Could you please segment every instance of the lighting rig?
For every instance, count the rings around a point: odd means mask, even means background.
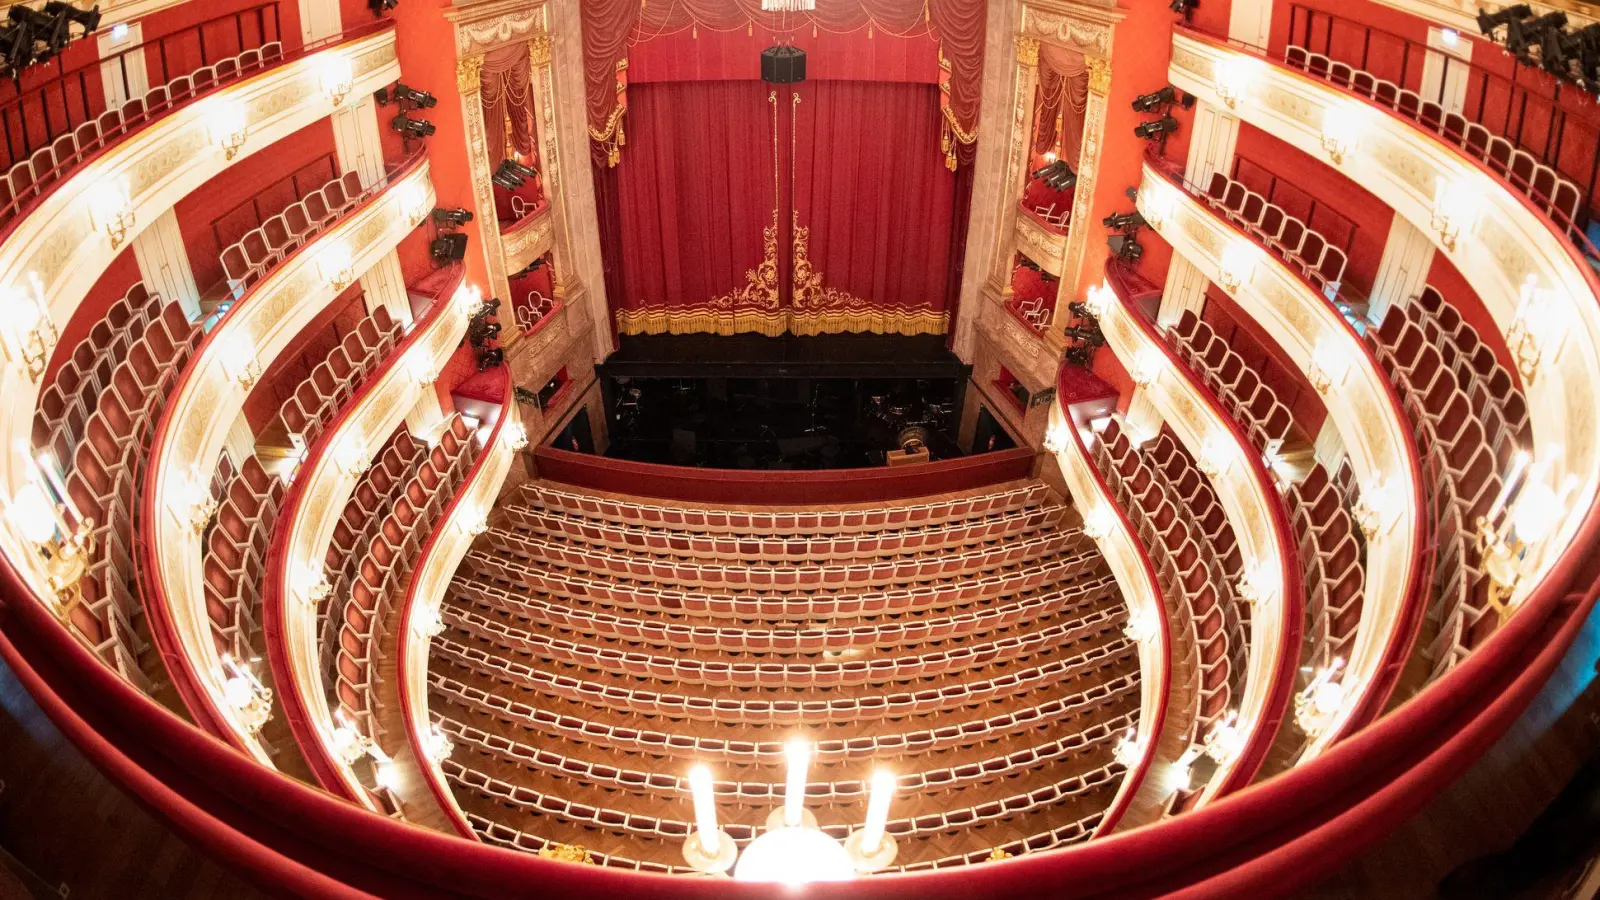
[[[1107,344],[1099,325],[1097,317],[1091,312],[1087,304],[1082,302],[1071,302],[1068,307],[1073,323],[1062,330],[1067,342],[1062,358],[1067,363],[1088,368],[1091,364],[1096,351]]]
[[[398,6],[399,0],[369,0],[368,6],[372,11],[375,16],[380,17],[387,12],[391,12]]]
[[[429,254],[431,259],[441,266],[464,260],[468,239],[466,234],[457,233],[457,229],[473,220],[473,213],[463,207],[453,208],[434,208],[431,217],[438,231],[437,236],[429,243]]]
[[[1148,224],[1142,214],[1136,211],[1128,213],[1114,213],[1107,216],[1101,221],[1104,226],[1116,232],[1108,237],[1108,245],[1114,256],[1127,262],[1135,262],[1142,257],[1143,249],[1136,239],[1138,230]],[[1137,190],[1130,188],[1127,193],[1131,200],[1137,198]]]
[[[509,191],[513,191],[523,186],[527,179],[536,178],[538,174],[536,169],[523,164],[514,159],[507,158],[502,160],[491,177],[491,181],[496,185]]]
[[[494,344],[502,328],[495,317],[502,302],[497,298],[492,298],[480,305],[469,320],[466,339],[473,349],[479,373],[500,365],[504,362],[504,351]]]
[[[437,128],[426,119],[408,117],[407,112],[434,108],[437,104],[437,98],[429,92],[415,89],[398,82],[375,92],[375,98],[381,106],[398,105],[399,111],[390,121],[391,128],[403,137],[403,145],[408,151],[411,140],[432,136]]]
[[[62,0],[49,0],[42,9],[34,9],[22,4],[10,6],[5,22],[0,23],[0,74],[19,82],[23,71],[35,63],[47,61],[61,54],[74,39],[83,37],[98,29],[101,17],[98,5],[88,10],[81,10]],[[80,30],[73,32],[74,24]]]
[[[1148,141],[1154,141],[1164,147],[1168,135],[1175,133],[1179,126],[1178,121],[1169,114],[1163,114],[1160,118],[1144,122],[1136,126],[1133,131],[1136,137]]]
[[[1591,24],[1573,31],[1567,30],[1568,16],[1559,10],[1536,16],[1529,4],[1517,4],[1492,12],[1480,11],[1477,15],[1478,26],[1485,37],[1500,42],[1521,65],[1542,68],[1551,75],[1579,86],[1591,94],[1600,95],[1600,24]]]
[[[1165,115],[1175,103],[1187,110],[1195,105],[1196,99],[1192,94],[1177,91],[1172,85],[1167,85],[1157,91],[1140,95],[1130,104],[1134,112],[1141,113],[1153,113]]]
[[[1078,177],[1064,160],[1057,159],[1032,172],[1032,178],[1042,181],[1048,186],[1057,191],[1065,191],[1074,187]]]
[[[1173,12],[1182,15],[1186,22],[1191,22],[1195,10],[1199,5],[1199,0],[1173,0],[1169,5],[1169,9]]]

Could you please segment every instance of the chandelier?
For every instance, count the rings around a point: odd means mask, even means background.
[[[710,874],[732,870],[736,880],[775,882],[794,885],[810,882],[849,880],[858,874],[878,871],[890,865],[898,852],[894,838],[886,833],[889,808],[896,783],[894,774],[879,768],[871,775],[866,823],[841,843],[819,828],[815,816],[804,807],[811,743],[796,737],[785,746],[787,770],[783,805],[773,810],[766,820],[766,830],[740,851],[729,835],[717,825],[712,775],[708,767],[697,764],[687,776],[693,799],[696,825],[683,847],[684,858],[693,869]]]

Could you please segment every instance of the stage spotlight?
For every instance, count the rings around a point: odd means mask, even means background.
[[[477,360],[477,368],[480,373],[490,368],[498,367],[504,362],[504,352],[501,348],[496,348],[491,350],[480,353]]]
[[[0,25],[0,73],[6,77],[19,78],[22,71],[33,61],[34,41],[31,31],[24,25]]]
[[[1491,13],[1481,10],[1477,13],[1477,23],[1483,36],[1494,39],[1494,32],[1498,27],[1532,17],[1533,13],[1531,6],[1527,4],[1517,4]]]
[[[537,177],[537,171],[512,159],[503,159],[491,177],[493,183],[508,190],[515,190],[523,185],[528,178]]]
[[[428,137],[434,134],[436,130],[435,126],[426,120],[411,119],[403,113],[391,119],[391,127],[407,139]]]
[[[398,5],[399,0],[369,0],[369,7],[375,16],[381,16],[386,12],[394,10]]]
[[[1134,132],[1136,137],[1146,140],[1156,140],[1176,131],[1179,124],[1174,117],[1167,115],[1161,118],[1143,123],[1135,127]]]
[[[500,307],[501,303],[500,298],[490,298],[489,300],[481,302],[471,317],[473,321],[485,320],[496,315]]]
[[[473,213],[465,208],[446,209],[441,207],[433,210],[432,217],[435,222],[442,227],[459,227],[473,221]]]
[[[1101,222],[1105,227],[1125,232],[1142,227],[1148,224],[1140,212],[1132,212],[1130,213],[1114,213],[1105,217]]]
[[[1191,19],[1195,10],[1199,4],[1199,0],[1173,0],[1169,5],[1169,9],[1173,12],[1183,15],[1186,20]]]
[[[1530,52],[1532,48],[1541,46],[1545,34],[1551,31],[1559,32],[1567,23],[1567,14],[1557,11],[1529,20],[1514,20],[1508,24],[1505,46],[1522,64],[1532,66],[1539,62]]]
[[[1177,90],[1169,84],[1155,92],[1140,95],[1132,103],[1133,112],[1147,113],[1163,106],[1169,106],[1177,100]]]
[[[381,88],[376,92],[375,96],[380,105],[388,105],[392,103],[397,103],[419,109],[431,109],[437,105],[437,98],[429,92],[418,90],[397,82],[393,85]]]
[[[488,341],[494,339],[501,331],[501,325],[496,322],[490,322],[486,318],[474,321],[468,329],[468,339],[470,344],[475,347],[480,347]]]
[[[1143,248],[1132,235],[1119,234],[1108,237],[1108,245],[1113,255],[1120,259],[1130,262],[1136,262],[1142,257]]]
[[[1043,182],[1053,189],[1059,191],[1064,191],[1073,187],[1077,180],[1077,176],[1065,162],[1058,159],[1034,171],[1032,177]]]
[[[434,260],[442,262],[452,262],[464,260],[467,244],[467,236],[463,234],[447,234],[433,240],[429,246],[430,257]]]

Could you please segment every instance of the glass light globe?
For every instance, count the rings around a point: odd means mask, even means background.
[[[786,827],[767,831],[749,844],[740,856],[734,871],[735,880],[777,882],[791,885],[807,883],[851,880],[857,874],[849,855],[842,845],[820,830],[806,827]]]

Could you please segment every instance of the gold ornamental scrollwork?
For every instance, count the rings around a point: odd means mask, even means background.
[[[1018,61],[1019,65],[1030,67],[1036,67],[1039,63],[1039,41],[1033,38],[1022,36],[1016,36],[1016,42]]]
[[[484,64],[484,55],[475,55],[462,58],[457,63],[457,75],[458,91],[464,95],[481,93],[481,71]]]
[[[552,53],[551,36],[547,33],[539,33],[529,40],[528,44],[530,65],[536,69],[551,65]]]
[[[1086,61],[1089,69],[1089,89],[1093,94],[1108,95],[1111,81],[1111,63],[1103,57],[1087,57]]]

